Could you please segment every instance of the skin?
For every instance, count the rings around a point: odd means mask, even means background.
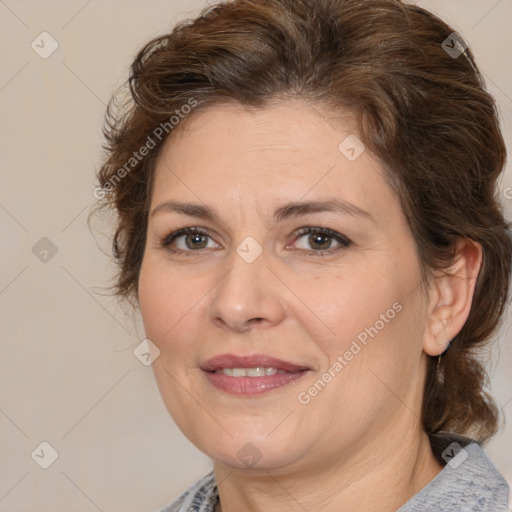
[[[355,129],[348,117],[331,119],[328,112],[299,100],[281,100],[259,110],[247,110],[234,104],[217,105],[191,115],[165,144],[157,163],[150,210],[167,200],[198,203],[216,210],[219,220],[209,220],[165,210],[150,216],[145,250],[139,281],[139,302],[146,335],[162,351],[152,365],[166,407],[186,437],[213,460],[223,511],[395,511],[442,471],[419,420],[427,356],[441,354],[466,321],[482,256],[478,244],[461,242],[450,277],[437,277],[428,288],[423,281],[414,240],[396,195],[385,180],[380,162],[367,149],[352,163],[337,148]],[[298,381],[265,394],[248,397],[232,396],[212,386],[199,366],[213,356],[225,353],[241,355],[266,354],[311,368],[310,373]],[[402,308],[307,405],[299,402],[297,394],[308,390],[366,328],[372,326],[397,302]],[[272,212],[287,202],[324,200],[334,197],[347,201],[368,213],[369,217],[337,212],[318,212],[274,222]],[[198,250],[189,236],[183,235],[165,249],[159,242],[182,227],[197,227],[210,232]],[[331,229],[351,239],[347,248],[328,236],[320,240],[321,258],[316,237],[296,233],[306,225]],[[253,263],[247,263],[235,250],[248,235],[254,238],[264,251]],[[261,458],[250,467],[237,454],[252,442]]]

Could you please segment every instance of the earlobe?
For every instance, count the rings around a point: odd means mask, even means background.
[[[433,356],[439,356],[447,349],[451,341],[460,331],[464,325],[470,313],[476,282],[482,263],[482,246],[473,240],[463,239],[457,245],[453,265],[434,278],[429,295],[430,303],[428,324],[424,336],[423,349],[426,354]]]
[[[424,352],[431,356],[438,356],[445,352],[449,345],[451,340],[447,332],[447,326],[449,322],[446,318],[437,318],[431,320],[428,325],[428,330],[424,339]]]

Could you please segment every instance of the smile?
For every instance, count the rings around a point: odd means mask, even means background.
[[[300,364],[296,364],[266,355],[245,355],[241,356],[230,354],[223,354],[210,359],[202,365],[203,374],[214,387],[222,391],[239,396],[252,396],[265,393],[292,383],[309,373],[310,368]]]
[[[223,368],[217,369],[215,373],[221,373],[233,377],[261,377],[273,375],[280,373],[288,373],[283,370],[279,370],[273,367],[254,367],[252,368]]]

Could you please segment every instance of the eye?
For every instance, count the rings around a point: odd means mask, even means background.
[[[311,252],[316,256],[322,256],[336,252],[344,248],[349,247],[352,243],[347,237],[335,231],[325,228],[307,226],[298,231],[295,242],[299,249]],[[333,250],[332,246],[334,241],[337,245]],[[297,244],[297,240],[301,239],[302,237],[303,241]],[[310,250],[312,247],[313,251]]]
[[[335,231],[325,228],[307,226],[300,229],[294,241],[295,244],[299,250],[307,252],[315,256],[322,256],[334,253],[348,247],[353,243],[347,237]],[[203,249],[214,249],[220,247],[213,240],[209,232],[201,228],[191,227],[186,227],[173,232],[168,235],[159,241],[159,245],[173,253],[182,253],[189,255],[194,252],[199,252]],[[333,243],[338,244],[333,248]],[[298,243],[296,242],[301,239],[304,239]]]
[[[191,227],[183,228],[171,233],[159,242],[160,247],[167,248],[170,252],[180,253],[187,253],[198,251],[202,249],[207,249],[216,248],[218,245],[214,243],[207,231],[202,229]],[[209,245],[209,240],[213,245]]]

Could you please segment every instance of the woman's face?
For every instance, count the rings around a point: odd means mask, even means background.
[[[418,431],[425,362],[422,347],[428,312],[413,238],[396,196],[383,177],[383,171],[377,160],[360,146],[350,124],[332,120],[326,112],[296,100],[277,103],[262,110],[247,111],[236,105],[219,105],[193,114],[164,147],[157,164],[146,245],[139,281],[139,299],[146,335],[161,351],[153,366],[164,402],[178,426],[195,445],[213,459],[233,467],[263,469],[319,467],[329,461],[355,459],[393,434]]]

